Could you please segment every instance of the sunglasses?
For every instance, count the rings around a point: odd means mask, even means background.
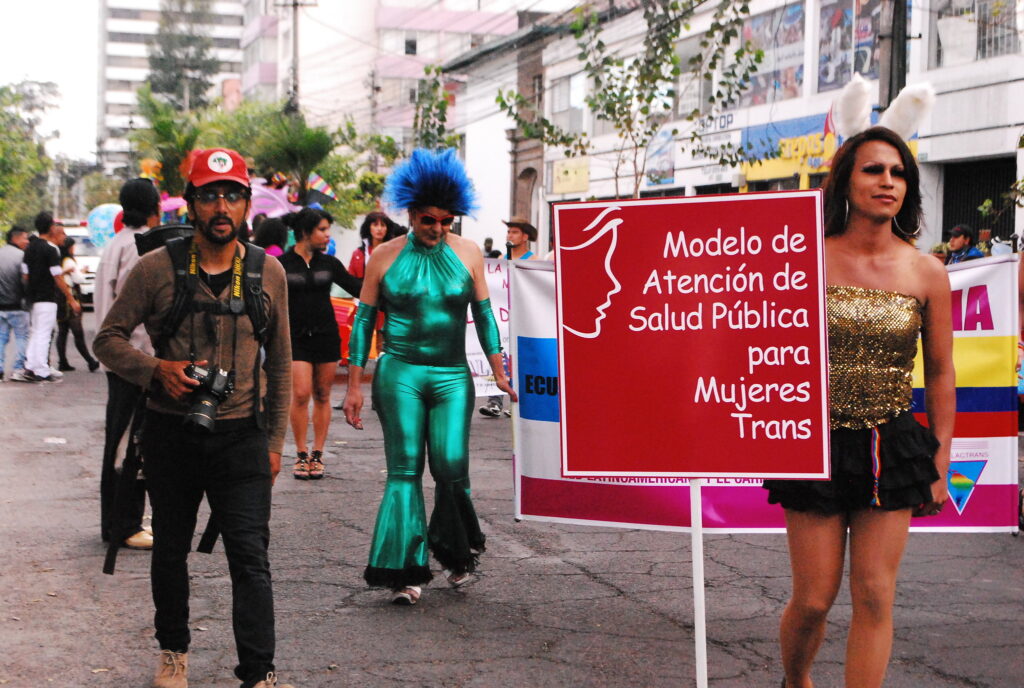
[[[443,227],[450,227],[453,223],[455,219],[455,215],[450,215],[439,218],[428,213],[421,213],[419,221],[425,226],[432,227],[435,223],[439,223]]]
[[[211,190],[197,191],[195,198],[197,202],[204,205],[211,205],[215,203],[220,199],[224,199],[229,205],[235,205],[248,198],[249,194],[247,192],[234,190],[223,193],[219,193]]]

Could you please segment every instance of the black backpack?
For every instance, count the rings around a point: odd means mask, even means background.
[[[266,254],[264,249],[253,244],[247,244],[243,265],[242,295],[232,295],[227,303],[219,300],[213,303],[198,303],[193,299],[198,283],[198,276],[189,274],[188,266],[191,244],[191,237],[177,237],[167,241],[165,245],[171,259],[175,275],[174,292],[171,309],[165,319],[157,344],[158,352],[174,336],[186,316],[192,312],[210,312],[223,315],[228,314],[239,315],[244,311],[250,319],[254,333],[261,346],[265,344],[268,332],[269,316],[263,296],[262,275]]]

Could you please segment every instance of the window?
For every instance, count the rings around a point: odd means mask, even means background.
[[[543,104],[543,97],[544,91],[543,78],[542,74],[533,75],[531,82],[533,91],[531,100],[537,112],[542,112]]]
[[[142,21],[159,22],[163,11],[157,10],[146,10],[119,8],[108,8],[108,17],[115,19],[121,19]],[[210,12],[207,16],[207,24],[211,24],[233,26],[241,26],[245,23],[242,15],[222,14]]]
[[[949,0],[940,5],[934,17],[936,39],[933,43],[930,63],[932,67],[951,66],[999,56],[1020,53],[1017,13],[1013,9],[1013,4],[1003,0]]]
[[[583,133],[583,112],[585,93],[585,77],[581,72],[569,77],[562,78],[552,82],[551,94],[552,120],[557,126],[570,133]]]
[[[757,70],[751,77],[750,86],[740,96],[740,106],[758,105],[801,96],[803,76],[804,10],[803,4],[794,4],[748,18],[744,21],[742,34],[752,42],[754,48],[764,51],[764,58]]]
[[[694,111],[705,112],[714,82],[704,78],[700,72],[693,73],[694,65],[690,62],[699,58],[701,51],[700,41],[702,36],[695,36],[681,41],[677,44],[676,51],[680,58],[682,72],[678,81],[676,100],[676,113],[678,117],[685,118],[690,116]]]
[[[725,194],[734,192],[734,187],[727,183],[722,183],[720,184],[714,184],[699,186],[695,186],[695,195],[701,196],[704,195]],[[750,190],[754,190],[752,187]]]
[[[406,36],[404,43],[404,54],[409,55],[417,55],[417,40],[414,34],[412,37]]]
[[[878,41],[881,0],[821,0],[818,18],[818,53],[818,92],[824,92],[839,89],[848,83],[853,73],[859,73],[867,79],[876,79],[879,75],[879,50]],[[907,26],[910,27],[910,17],[913,3],[907,3]]]
[[[143,82],[139,81],[122,80],[106,79],[105,89],[108,91],[123,91],[134,92],[141,86]]]
[[[799,175],[794,175],[790,177],[768,180],[751,181],[748,185],[748,191],[768,191],[795,190],[799,189]]]
[[[148,57],[113,55],[108,55],[106,58],[106,66],[119,67],[149,68]]]
[[[134,115],[136,105],[117,103],[107,103],[105,107],[105,113],[109,115]]]

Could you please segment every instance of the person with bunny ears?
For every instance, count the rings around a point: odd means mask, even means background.
[[[846,646],[845,681],[846,688],[878,688],[883,682],[891,652],[897,574],[912,516],[937,516],[948,499],[946,483],[956,402],[949,281],[943,265],[911,245],[920,229],[922,211],[918,166],[905,142],[935,99],[929,85],[906,88],[876,126],[871,127],[868,85],[856,76],[840,97],[835,118],[840,134],[847,138],[834,156],[825,188],[824,209],[830,390],[831,477],[829,481],[768,480],[769,502],[784,506],[794,590],[781,618],[780,636],[785,688],[812,688],[811,668],[825,635],[826,618],[840,588],[849,541],[850,585],[853,613]],[[911,413],[912,372],[919,334],[922,338],[928,429],[920,425]]]

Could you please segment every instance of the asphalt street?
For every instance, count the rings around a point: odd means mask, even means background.
[[[271,558],[275,587],[279,674],[298,688],[352,686],[544,687],[549,686],[695,686],[692,582],[689,535],[513,521],[510,420],[474,417],[471,438],[473,495],[489,542],[477,583],[455,591],[435,581],[415,608],[392,607],[381,591],[367,590],[361,577],[384,477],[383,439],[375,416],[366,413],[366,431],[353,430],[336,411],[326,451],[327,476],[320,482],[298,482],[283,472],[274,489]],[[106,384],[102,373],[89,374],[75,352],[71,363],[81,367],[57,384],[0,384],[2,458],[0,466],[0,684],[4,686],[147,686],[156,660],[146,553],[122,550],[115,577],[100,574],[105,548],[99,537],[99,477]],[[912,534],[900,573],[894,650],[886,685],[892,688],[1019,687],[1024,685],[1024,539],[1005,534]],[[790,590],[784,535],[712,535],[705,538],[709,685],[717,688],[778,686],[781,675],[776,625]],[[229,578],[221,544],[212,555],[192,554],[192,686],[235,687]],[[845,588],[833,611],[815,675],[819,688],[841,686],[845,635],[851,612]],[[644,413],[641,400],[632,400],[628,412]],[[340,401],[345,387],[339,379],[334,402]]]

